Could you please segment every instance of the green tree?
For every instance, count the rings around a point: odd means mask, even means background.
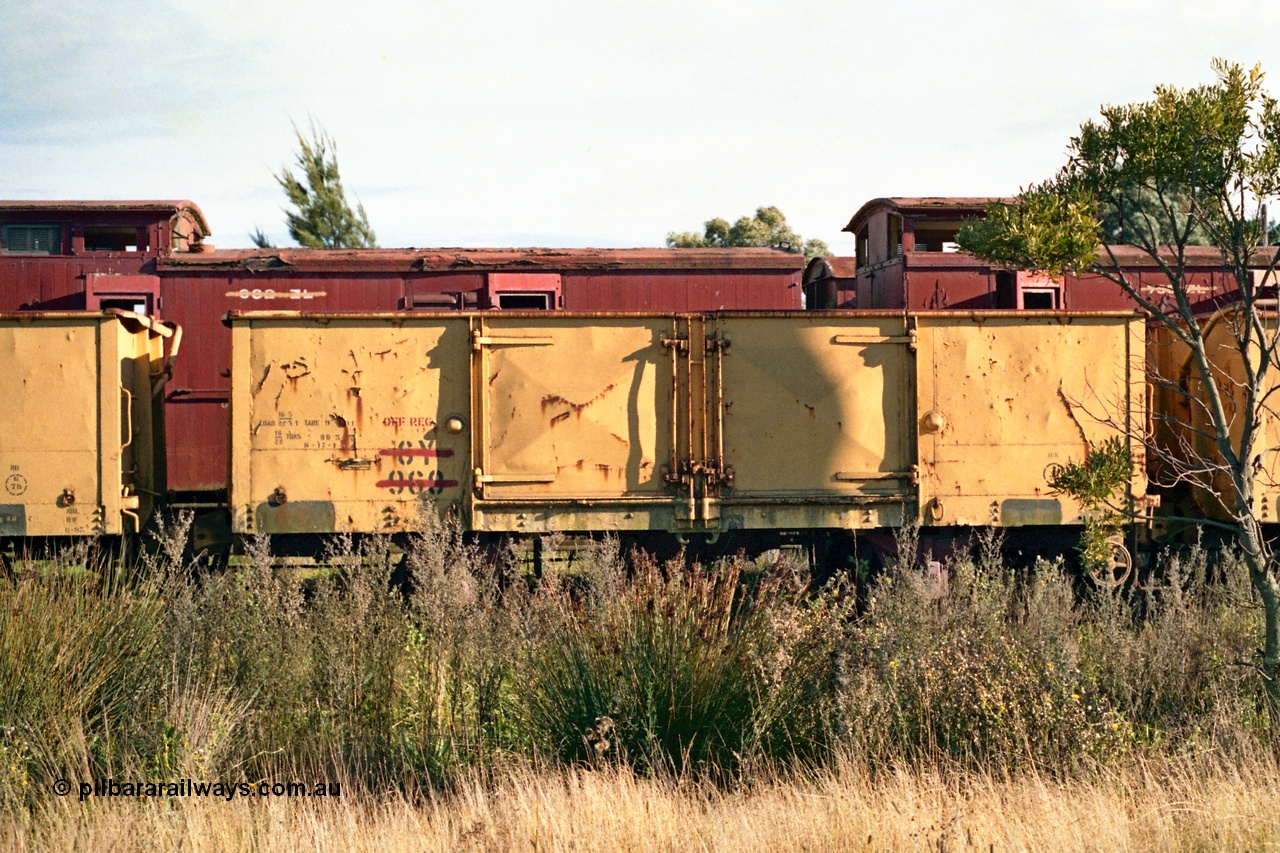
[[[277,248],[270,240],[268,236],[262,231],[261,227],[255,225],[254,231],[250,233],[250,238],[255,247],[260,248]]]
[[[731,225],[725,219],[715,218],[704,223],[704,230],[702,234],[694,232],[672,232],[667,235],[666,246],[674,248],[702,248],[757,247],[779,248],[805,255],[806,262],[814,258],[828,254],[829,249],[823,241],[816,239],[804,240],[787,225],[784,214],[775,206],[759,207],[754,217],[743,216]]]
[[[294,125],[298,146],[296,157],[297,176],[287,167],[272,175],[285,192],[291,210],[286,209],[286,223],[291,237],[301,246],[315,248],[376,248],[376,238],[362,205],[357,201],[354,210],[348,200],[341,181],[336,155],[336,145],[327,132],[311,123],[309,139]],[[272,245],[259,228],[250,236],[256,246],[268,248]]]
[[[1052,274],[1090,272],[1113,281],[1188,350],[1191,382],[1154,374],[1150,380],[1169,393],[1179,394],[1203,421],[1169,423],[1194,437],[1173,450],[1148,441],[1146,450],[1173,471],[1170,484],[1185,484],[1217,493],[1227,520],[1206,522],[1226,529],[1239,546],[1265,614],[1260,669],[1274,708],[1280,708],[1280,571],[1254,504],[1260,487],[1269,483],[1270,455],[1280,449],[1267,446],[1262,425],[1276,416],[1274,394],[1280,338],[1265,275],[1251,275],[1260,266],[1273,275],[1280,257],[1274,248],[1264,249],[1262,203],[1280,193],[1280,108],[1263,86],[1263,71],[1215,60],[1216,82],[1187,90],[1158,86],[1151,101],[1102,108],[1100,120],[1086,122],[1068,144],[1068,162],[1054,178],[1023,190],[1012,205],[993,205],[986,218],[961,229],[960,248],[991,262]],[[1227,372],[1222,351],[1209,352],[1189,288],[1187,248],[1199,233],[1216,249],[1223,271],[1234,279],[1240,296],[1225,321],[1234,339],[1229,358],[1236,366]],[[1117,259],[1116,246],[1136,247],[1158,267],[1169,297],[1156,300]],[[1134,196],[1144,199],[1142,212],[1120,229],[1103,229],[1099,213]]]
[[[1144,187],[1131,187],[1119,193],[1114,199],[1099,199],[1100,227],[1100,239],[1104,242],[1119,244],[1133,243],[1144,239],[1148,232],[1153,232],[1156,243],[1167,244],[1174,242],[1177,227],[1188,219],[1188,200],[1181,194],[1171,194],[1170,215],[1166,215],[1158,195]],[[1212,240],[1198,222],[1192,221],[1187,240],[1188,245],[1212,245]]]

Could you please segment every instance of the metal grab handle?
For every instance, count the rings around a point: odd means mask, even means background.
[[[172,378],[174,363],[178,355],[182,340],[182,326],[173,323],[168,355],[165,361],[165,367],[154,384],[151,397],[156,398],[162,393],[168,381]]]
[[[126,414],[125,423],[127,439],[123,445],[121,445],[120,450],[122,452],[132,444],[133,440],[132,415],[133,401],[133,394],[121,384],[120,389],[126,397]]]

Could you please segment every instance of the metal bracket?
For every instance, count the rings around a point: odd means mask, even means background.
[[[913,465],[910,470],[861,472],[835,472],[834,479],[838,482],[852,482],[898,480],[907,480],[917,485],[919,481],[918,466]]]
[[[720,337],[718,334],[714,333],[706,337],[704,341],[706,353],[711,353],[719,350],[723,351],[729,348],[731,342],[728,338]]]
[[[474,330],[472,336],[473,350],[478,351],[487,346],[549,346],[555,344],[555,339],[550,336],[505,336],[485,335],[479,330]]]
[[[475,482],[479,485],[491,483],[497,484],[520,483],[547,483],[554,482],[557,478],[556,473],[510,474],[484,474],[482,469],[475,469]]]
[[[889,336],[835,335],[832,342],[836,344],[853,345],[906,344],[909,349],[914,351],[917,347],[917,337],[916,330],[912,327],[907,335]]]

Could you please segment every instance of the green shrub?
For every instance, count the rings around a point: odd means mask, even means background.
[[[1131,729],[1080,668],[1073,637],[1078,621],[1071,585],[1056,564],[1040,563],[1029,577],[983,572],[968,559],[950,563],[946,594],[929,587],[913,569],[894,567],[874,589],[875,607],[862,621],[856,639],[863,689],[857,701],[872,730],[861,736],[862,748],[884,758],[905,755],[931,759],[937,757],[976,766],[1010,768],[1031,764],[1059,767],[1077,757],[1109,758],[1127,749]]]
[[[815,592],[805,564],[780,552],[752,563],[741,556],[707,566],[620,553],[616,539],[587,543],[562,560],[546,542],[541,579],[524,574],[521,554],[495,555],[467,542],[455,520],[431,513],[404,553],[405,589],[392,582],[399,554],[386,539],[334,539],[320,574],[306,577],[273,561],[265,536],[248,541],[243,565],[218,572],[183,564],[184,521],[180,519],[134,568],[89,565],[87,548],[56,561],[22,561],[0,583],[0,798],[30,805],[51,780],[127,773],[159,781],[185,777],[233,779],[327,772],[371,786],[437,784],[464,767],[493,768],[509,758],[625,763],[644,771],[749,777],[761,764],[812,761],[843,751],[876,766],[911,758],[922,763],[965,764],[996,775],[1031,767],[1065,775],[1130,753],[1173,754],[1189,749],[1242,754],[1275,736],[1251,657],[1260,615],[1238,561],[1197,549],[1163,558],[1160,574],[1129,591],[1079,593],[1058,563],[1042,561],[1029,571],[1012,571],[1001,561],[999,536],[979,535],[975,557],[952,559],[941,578],[925,574],[913,530],[902,531],[898,560],[866,588],[860,611],[845,578]]]
[[[743,560],[730,560],[708,567],[676,560],[662,566],[644,555],[635,555],[632,576],[623,583],[616,572],[592,578],[582,594],[543,589],[542,616],[529,640],[528,671],[522,690],[525,721],[536,745],[561,760],[616,759],[647,770],[715,769],[733,771],[750,758],[811,752],[821,738],[810,674],[805,665],[821,658],[823,630],[815,625],[831,612],[820,607],[806,626],[795,576],[785,570],[748,575]],[[825,659],[814,669],[826,678]]]

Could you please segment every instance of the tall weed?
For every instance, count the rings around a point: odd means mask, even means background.
[[[86,569],[83,554],[45,562],[22,564],[14,575],[0,579],[0,747],[6,761],[0,767],[0,798],[25,797],[36,783],[43,785],[54,779],[118,770],[121,756],[146,753],[162,714],[164,638],[160,628],[165,608],[157,585],[151,577],[132,577],[108,565],[100,573]]]
[[[525,722],[536,746],[562,760],[616,760],[648,770],[714,769],[734,772],[746,760],[780,753],[805,754],[813,750],[824,732],[816,720],[812,675],[826,673],[815,664],[812,637],[823,634],[800,615],[802,583],[787,571],[755,572],[740,558],[706,566],[674,560],[662,566],[644,554],[636,554],[630,578],[623,581],[616,571],[598,571],[580,590],[541,588],[540,616],[528,637],[527,676],[523,688]],[[831,612],[814,608],[815,620]]]

